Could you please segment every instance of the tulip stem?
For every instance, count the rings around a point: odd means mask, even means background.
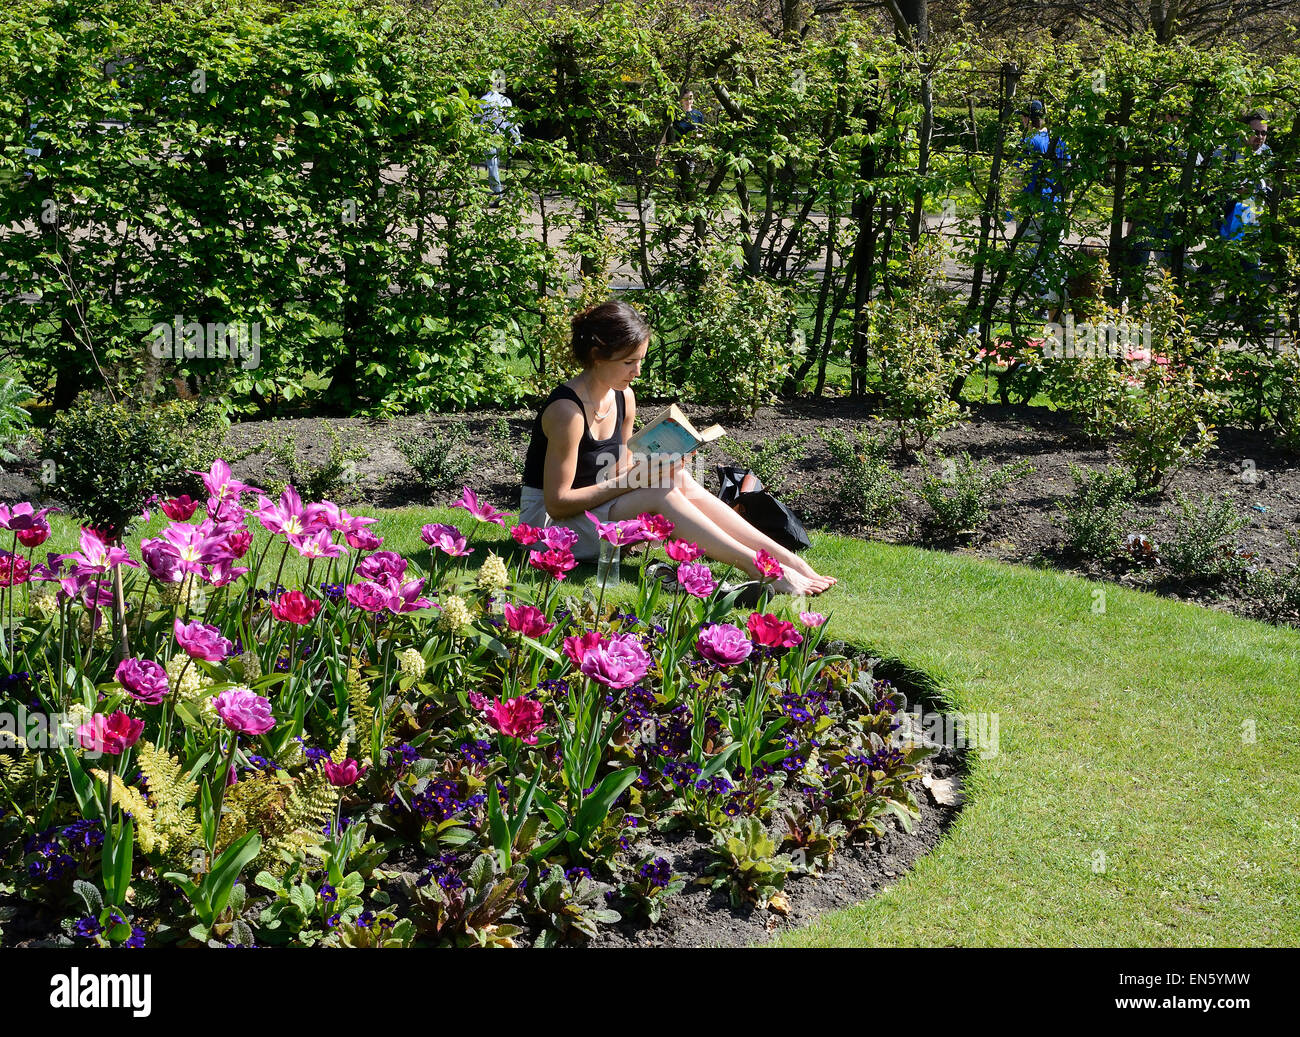
[[[215,856],[216,846],[219,836],[224,796],[233,766],[237,746],[238,734],[232,729],[230,735],[230,746],[214,805],[214,818],[212,842],[208,848],[208,859],[210,863]]]
[[[9,639],[8,659],[12,670],[17,671],[14,640],[13,603],[16,574],[16,565],[17,529],[13,533],[11,550],[9,555],[8,572],[8,589],[7,602],[8,610],[7,631]]]

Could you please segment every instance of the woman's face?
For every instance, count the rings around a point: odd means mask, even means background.
[[[649,340],[648,336],[636,349],[610,359],[593,358],[592,368],[595,380],[618,390],[626,389],[640,374],[642,362],[647,355]]]

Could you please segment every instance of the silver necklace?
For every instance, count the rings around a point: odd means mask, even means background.
[[[594,404],[593,407],[594,419],[598,421],[602,420],[609,415],[614,405],[614,401],[611,401],[610,405],[602,412],[594,410]],[[590,398],[590,393],[588,389],[588,395]]]

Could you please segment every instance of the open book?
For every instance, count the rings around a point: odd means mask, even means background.
[[[720,425],[715,424],[702,431],[697,431],[686,416],[677,405],[673,404],[650,420],[644,427],[629,438],[627,446],[628,453],[650,455],[686,455],[696,450],[702,445],[717,439],[726,433]]]

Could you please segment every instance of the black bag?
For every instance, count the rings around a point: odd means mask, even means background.
[[[810,548],[811,544],[804,526],[792,510],[763,488],[762,482],[750,470],[735,466],[717,465],[716,469],[720,485],[718,496],[726,504],[732,507],[753,526],[787,549],[796,552]],[[742,492],[742,484],[747,476],[753,476],[751,489]]]

